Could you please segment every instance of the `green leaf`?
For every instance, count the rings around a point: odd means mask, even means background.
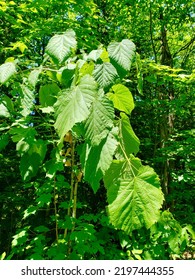
[[[28,181],[37,174],[38,171],[41,164],[44,159],[47,149],[47,147],[44,141],[40,139],[36,141],[35,141],[27,152],[22,155],[20,165],[20,171],[22,178],[24,181]]]
[[[75,73],[76,64],[69,63],[69,64],[64,67],[63,67],[58,70],[57,77],[58,80],[65,88],[70,87]]]
[[[34,153],[30,155],[26,153],[22,156],[20,163],[20,171],[22,178],[24,181],[28,181],[37,174],[37,173],[39,169],[40,158],[39,154],[35,153]]]
[[[0,83],[4,83],[7,82],[10,77],[15,73],[16,73],[16,70],[15,63],[11,62],[7,62],[3,64],[0,67]]]
[[[98,146],[91,146],[88,144],[84,144],[82,153],[81,154],[81,162],[83,167],[84,175],[84,179],[90,183],[93,190],[95,192],[97,191],[99,187],[99,183],[106,171],[109,167],[112,162],[113,156],[116,149],[118,143],[116,139],[117,129],[118,128],[113,128],[111,132],[108,134],[107,138],[102,141]]]
[[[82,66],[79,71],[79,76],[81,77],[86,75],[87,74],[92,75],[94,68],[94,64],[91,60],[90,62],[85,62]]]
[[[109,131],[113,125],[114,115],[114,109],[112,104],[106,96],[102,96],[95,98],[93,102],[91,107],[90,114],[85,124],[86,134],[86,138],[90,140],[92,145],[98,145],[101,141],[103,139],[106,137]]]
[[[47,84],[43,86],[40,87],[39,94],[39,100],[42,107],[44,107],[53,106],[56,101],[56,99],[57,95],[60,90],[60,88],[54,83],[50,83],[52,84]]]
[[[96,62],[100,57],[103,51],[103,49],[99,49],[95,50],[92,50],[89,54],[87,58],[88,60],[92,60]]]
[[[118,74],[115,68],[111,63],[107,62],[104,63],[96,65],[94,71],[93,70],[93,75],[96,80],[98,83],[102,88],[106,88],[113,84],[115,80],[118,76]]]
[[[76,123],[84,121],[89,115],[90,111],[90,107],[95,97],[97,90],[97,85],[93,78],[89,75],[85,75],[85,76],[81,78],[80,83],[76,86],[73,87],[69,90],[63,90],[60,95],[55,105],[56,117],[55,128],[59,135],[61,141],[64,136]]]
[[[43,194],[37,197],[36,202],[38,203],[38,207],[43,207],[45,204],[48,205],[51,203],[52,195],[51,193],[43,193]]]
[[[39,76],[42,70],[42,67],[38,68],[40,69],[36,69],[32,71],[29,75],[28,80],[29,84],[33,87],[35,87],[38,81]]]
[[[115,161],[115,164],[110,166],[105,176],[105,182],[107,190],[108,204],[108,212],[111,222],[115,227],[115,228],[124,230],[127,234],[131,234],[133,230],[143,227],[149,228],[159,219],[159,209],[161,208],[163,201],[163,193],[161,192],[159,178],[152,168],[148,166],[142,166],[139,160],[132,157],[127,161]]]
[[[36,130],[32,127],[12,127],[9,132],[9,133],[14,136],[11,137],[13,142],[18,142],[22,140],[23,139],[30,144],[32,144],[34,141],[35,135],[37,134]]]
[[[126,113],[130,115],[132,110],[134,109],[134,103],[132,95],[128,88],[121,84],[116,84],[118,85],[114,85],[111,90],[114,92],[109,92],[108,95],[109,99],[112,100],[113,103],[115,108]]]
[[[75,49],[77,44],[75,36],[76,36],[75,32],[72,30],[67,30],[64,34],[58,35],[53,36],[49,41],[48,46],[47,44],[46,50],[47,54],[53,59],[55,63],[63,63],[66,59],[71,53],[73,49]]]
[[[108,49],[109,57],[111,58],[120,66],[125,70],[128,71],[130,70],[132,60],[135,54],[135,47],[134,43],[127,39],[125,39],[120,42],[114,42],[109,44]]]
[[[0,104],[0,116],[5,117],[10,117],[10,112],[11,114],[14,110],[13,102],[12,101],[9,97],[5,95],[6,96],[4,96],[0,99],[2,104]]]
[[[17,234],[13,236],[12,245],[12,247],[20,245],[25,244],[26,240],[27,242],[28,235],[27,231],[24,227],[24,229],[20,230]]]
[[[119,121],[119,140],[127,156],[128,156],[132,153],[134,153],[136,155],[138,153],[139,149],[140,142],[138,138],[135,134],[130,124],[128,116],[127,116],[123,113],[121,113],[121,118]],[[124,155],[122,151],[121,151],[121,155],[122,153],[124,158]],[[121,150],[120,145],[119,147],[119,150]]]
[[[37,206],[30,205],[24,212],[23,218],[21,219],[26,219],[27,217],[36,213],[37,211]]]
[[[0,135],[0,151],[1,151],[8,145],[9,141],[9,134],[7,133]]]
[[[6,252],[3,252],[0,256],[0,260],[4,260],[6,256]]]
[[[10,116],[9,110],[7,108],[4,104],[0,104],[0,117],[2,117],[9,118]]]
[[[19,86],[21,87],[21,105],[22,109],[21,114],[25,117],[30,114],[34,106],[34,102],[35,98],[33,91],[32,91],[27,87],[24,85]]]

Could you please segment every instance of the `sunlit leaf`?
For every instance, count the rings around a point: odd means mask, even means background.
[[[16,73],[16,68],[15,63],[11,62],[7,62],[3,64],[0,67],[0,83],[5,83],[12,75]]]
[[[159,218],[159,209],[161,208],[163,201],[163,195],[160,186],[160,181],[153,169],[148,166],[143,166],[138,161],[134,163],[138,166],[133,166],[134,162],[133,158],[126,162],[122,161],[115,162],[115,165],[111,165],[105,176],[105,183],[107,188],[108,206],[108,211],[111,223],[117,228],[124,230],[127,234],[131,234],[133,230],[138,229],[144,226],[147,228],[151,227]]]
[[[90,107],[95,97],[97,90],[97,85],[93,78],[89,75],[85,75],[85,76],[81,78],[80,83],[69,90],[62,91],[55,105],[55,112],[56,118],[55,127],[61,140],[64,136],[76,123],[84,121],[89,115],[90,111]]]
[[[50,40],[46,48],[46,51],[49,56],[57,63],[61,63],[65,61],[65,60],[71,53],[73,49],[75,49],[77,44],[75,36],[76,36],[74,31],[72,30],[67,30],[64,34],[58,35],[54,35]]]
[[[101,141],[103,139],[106,137],[109,131],[113,125],[114,115],[114,111],[112,103],[111,103],[107,97],[103,96],[98,96],[100,97],[95,98],[93,102],[91,107],[90,114],[85,124],[86,132],[86,138],[90,140],[92,145],[98,145]]]
[[[128,88],[121,84],[117,84],[112,87],[112,92],[109,92],[108,96],[111,101],[112,99],[115,108],[126,113],[130,115],[132,110],[134,109],[134,103],[132,95]]]
[[[102,88],[106,88],[114,83],[114,82],[118,75],[116,70],[114,66],[110,63],[108,62],[104,62],[106,63],[98,64],[95,66],[95,70],[93,71],[93,75],[96,80]]]
[[[125,70],[128,71],[130,70],[132,60],[135,54],[135,46],[133,42],[127,39],[124,39],[120,42],[113,42],[109,44],[108,49],[109,57],[111,58],[120,66]]]

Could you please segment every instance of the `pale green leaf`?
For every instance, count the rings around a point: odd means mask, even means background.
[[[42,67],[38,68],[40,69],[36,69],[34,70],[29,74],[28,81],[31,86],[35,87],[38,81],[39,76],[42,70]]]
[[[0,117],[2,117],[9,118],[10,116],[9,110],[7,108],[4,104],[0,104]]]
[[[85,76],[81,78],[80,83],[76,86],[72,87],[71,89],[62,91],[60,96],[55,104],[55,112],[56,118],[55,127],[61,140],[64,136],[76,123],[84,121],[89,115],[90,111],[90,107],[94,99],[97,92],[97,85],[93,78],[89,75],[85,75]]]
[[[103,139],[106,137],[109,131],[113,125],[114,115],[114,109],[112,104],[106,96],[102,96],[95,98],[93,102],[91,107],[90,114],[85,124],[86,134],[86,138],[90,140],[92,145],[98,145],[101,141]]]
[[[74,31],[72,30],[68,30],[63,34],[59,35],[55,35],[50,39],[46,49],[47,54],[55,61],[53,62],[62,63],[63,63],[67,57],[71,54],[72,50],[76,48],[77,42],[75,37],[76,35]]]
[[[94,71],[93,70],[93,75],[96,80],[98,83],[102,88],[106,88],[113,84],[115,80],[118,76],[117,72],[115,68],[111,63],[107,62],[104,63],[96,65]]]
[[[108,95],[109,99],[112,100],[113,103],[115,108],[126,113],[130,115],[132,110],[134,109],[134,103],[133,98],[131,93],[127,87],[121,84],[117,84],[112,87],[112,92],[109,92]]]
[[[160,182],[158,177],[154,170],[148,166],[142,166],[139,161],[134,163],[138,165],[133,168],[132,161],[133,158],[126,162],[122,161],[115,162],[115,166],[111,165],[105,176],[105,182],[107,190],[108,204],[108,212],[111,222],[115,227],[115,228],[124,230],[127,234],[131,234],[133,230],[143,227],[149,228],[158,220],[161,206],[163,202],[163,194],[160,188]],[[106,178],[107,175],[109,179]]]
[[[6,256],[6,252],[3,252],[0,256],[0,260],[4,260]]]
[[[16,70],[15,63],[11,62],[7,62],[3,64],[0,67],[0,83],[5,83],[12,75],[16,73]]]
[[[87,57],[88,61],[89,60],[97,61],[100,57],[101,53],[102,55],[103,49],[99,49],[97,50],[92,50]]]
[[[21,114],[26,117],[28,115],[29,115],[32,110],[33,106],[34,108],[34,103],[35,97],[33,91],[32,91],[27,87],[25,85],[21,85],[21,95],[22,93],[21,100],[21,105],[22,109]]]
[[[125,39],[120,42],[114,42],[109,44],[108,49],[109,57],[111,58],[120,66],[125,70],[128,71],[130,70],[132,60],[135,54],[135,47],[134,43],[127,39]]]

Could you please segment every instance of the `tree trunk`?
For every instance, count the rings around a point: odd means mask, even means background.
[[[174,114],[171,110],[170,102],[174,99],[174,92],[173,85],[172,81],[166,82],[166,80],[164,85],[160,86],[159,90],[159,94],[158,98],[162,103],[164,107],[164,111],[162,113],[161,121],[159,126],[160,136],[160,148],[166,148],[168,139],[173,132],[174,128]],[[163,11],[160,11],[161,31],[161,43],[162,41],[161,50],[161,64],[173,67],[173,62],[172,55],[171,55],[168,43],[166,27],[164,21],[163,15]],[[169,160],[171,159],[166,158],[162,164],[161,171],[162,189],[166,197],[166,195],[170,192],[169,185],[170,187],[171,177],[171,170],[173,167],[173,162]]]

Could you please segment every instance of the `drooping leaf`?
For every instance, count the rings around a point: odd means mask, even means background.
[[[53,106],[56,101],[56,99],[57,95],[60,90],[60,89],[56,83],[50,83],[52,84],[47,84],[40,87],[39,94],[39,100],[42,107],[44,107]]]
[[[93,71],[93,75],[96,80],[102,88],[106,88],[113,84],[118,75],[116,70],[114,66],[110,63],[108,62],[104,62],[106,63],[98,64],[95,66],[95,70]]]
[[[97,146],[91,146],[88,144],[84,144],[82,153],[81,154],[81,162],[83,167],[84,175],[84,179],[88,182],[89,182],[95,193],[98,190],[100,181],[109,167],[112,161],[114,153],[117,147],[118,142],[116,141],[117,128],[113,128],[111,132],[108,135],[106,139],[102,140],[102,142]]]
[[[29,84],[33,87],[35,87],[38,81],[39,76],[42,70],[42,67],[38,68],[40,69],[36,69],[31,72],[30,73],[28,79]]]
[[[126,113],[130,115],[132,110],[134,109],[134,103],[132,95],[128,88],[121,84],[117,84],[112,87],[112,91],[114,92],[109,92],[108,96],[111,101],[112,99],[115,108]]]
[[[98,145],[101,141],[103,139],[106,137],[109,131],[113,125],[114,115],[114,109],[112,104],[106,96],[100,96],[96,98],[95,98],[93,102],[91,107],[90,114],[85,124],[86,133],[85,137],[90,140],[92,145]]]
[[[112,59],[120,66],[125,70],[128,71],[130,70],[132,60],[135,53],[135,46],[133,42],[127,39],[124,39],[120,42],[113,42],[109,44],[108,49],[109,57]]]
[[[123,113],[121,113],[121,118],[119,121],[119,140],[127,156],[128,156],[132,153],[134,153],[135,156],[137,154],[139,150],[139,146],[140,142],[138,138],[135,134],[131,126],[128,116],[127,116]],[[119,150],[121,150],[120,146],[119,145]],[[121,153],[122,154],[123,154],[122,150]],[[123,156],[124,158],[124,155]]]
[[[16,73],[16,68],[15,63],[11,62],[7,62],[3,64],[0,67],[0,83],[4,83],[7,82],[10,77],[15,73]]]
[[[54,35],[50,40],[46,48],[46,51],[49,56],[57,63],[63,63],[67,57],[71,54],[72,50],[76,48],[77,42],[75,37],[76,35],[74,31],[72,30],[67,30],[64,34],[58,35]]]
[[[22,109],[21,114],[25,117],[30,114],[34,106],[34,102],[35,98],[33,91],[32,91],[27,87],[25,85],[21,85],[21,107]]]
[[[69,90],[62,91],[60,96],[55,104],[56,118],[55,127],[61,140],[64,136],[76,123],[84,121],[89,115],[90,111],[90,107],[95,97],[97,90],[97,85],[92,76],[86,75],[80,79],[80,83]]]
[[[111,222],[116,228],[124,230],[127,234],[131,234],[133,230],[143,227],[149,228],[159,219],[159,209],[161,208],[163,201],[163,194],[160,188],[159,178],[152,168],[148,166],[142,166],[139,161],[135,162],[137,166],[132,169],[134,161],[132,157],[126,164],[124,161],[115,163],[114,170],[112,164],[105,175],[105,183],[107,188],[108,206],[108,212]],[[116,169],[118,172],[116,175]]]

